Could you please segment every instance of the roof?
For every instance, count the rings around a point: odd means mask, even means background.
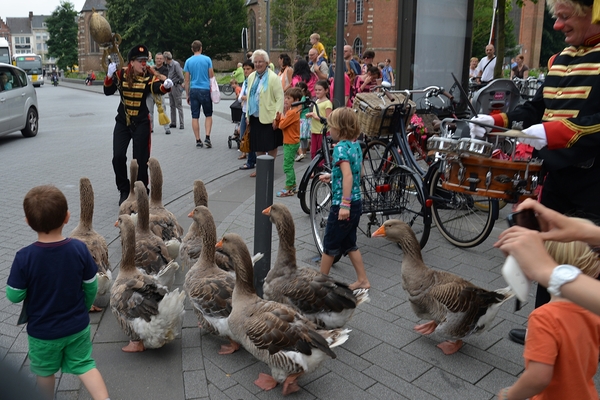
[[[28,17],[22,17],[10,18],[6,17],[6,25],[10,28],[11,34],[23,34],[21,33],[32,34],[31,28],[30,21]]]
[[[50,16],[38,15],[34,15],[32,19],[32,23],[31,25],[33,29],[46,28],[43,26],[43,22],[45,22],[49,17]]]
[[[86,0],[85,3],[80,12],[91,11],[92,11],[92,7],[93,8],[98,11],[103,10],[107,10],[106,1],[107,0]]]

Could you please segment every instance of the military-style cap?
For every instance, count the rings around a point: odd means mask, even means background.
[[[572,0],[575,2],[580,4],[584,6],[592,6],[594,2],[594,0]]]
[[[128,59],[129,61],[140,58],[144,58],[148,59],[149,57],[149,52],[147,47],[143,45],[140,44],[135,46],[129,51],[128,55]]]

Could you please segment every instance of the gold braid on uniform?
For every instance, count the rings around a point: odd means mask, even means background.
[[[149,75],[138,76],[133,74],[131,64],[129,64],[126,70],[125,75],[122,80],[117,80],[117,83],[120,87],[121,99],[124,109],[127,127],[131,124],[131,117],[135,117],[139,114],[142,104],[145,89],[149,82],[154,77]]]

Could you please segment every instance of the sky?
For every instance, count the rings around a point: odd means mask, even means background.
[[[51,15],[56,8],[60,6],[61,0],[3,0],[0,9],[0,16],[5,23],[7,17],[28,17],[30,11],[32,11],[34,15]],[[82,10],[85,0],[67,0],[74,5],[74,9],[78,12]]]

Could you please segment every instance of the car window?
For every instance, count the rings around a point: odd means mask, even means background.
[[[15,71],[16,73],[19,78],[20,84],[19,86],[25,87],[28,83],[28,81],[26,73],[24,71],[16,70]]]
[[[20,80],[18,76],[13,74],[17,71],[10,68],[0,68],[0,88],[5,91],[11,90],[15,88],[21,87]]]

